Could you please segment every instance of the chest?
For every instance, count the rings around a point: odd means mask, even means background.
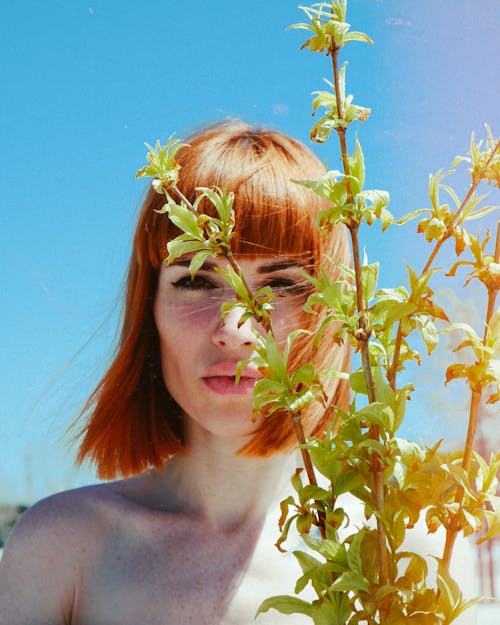
[[[274,594],[292,594],[300,569],[291,554],[281,554],[274,546],[277,531],[274,523],[259,529],[222,535],[199,526],[175,522],[167,525],[150,527],[141,532],[130,532],[118,527],[110,531],[100,545],[79,590],[75,621],[80,625],[194,625],[250,625],[253,621],[257,608],[264,599]],[[285,617],[273,612],[258,617],[257,624],[304,624],[304,617]]]

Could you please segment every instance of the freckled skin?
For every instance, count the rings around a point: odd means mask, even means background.
[[[262,526],[254,521],[236,529],[222,531],[208,526],[207,522],[184,514],[159,512],[146,519],[142,511],[134,511],[127,505],[127,521],[117,520],[106,541],[104,550],[100,550],[94,573],[87,579],[80,608],[81,623],[160,623],[185,624],[251,623],[258,603],[270,593],[288,592],[293,586],[293,574],[289,576],[287,587],[283,582],[288,570],[295,572],[294,566],[283,567],[285,558],[273,546],[276,533],[276,519],[267,519]],[[112,618],[104,617],[113,605]]]
[[[156,509],[149,482],[160,481],[164,489],[168,480],[148,473],[130,480],[85,488],[60,494],[37,504],[20,523],[0,567],[0,623],[7,625],[56,625],[66,623],[78,625],[188,625],[251,624],[259,603],[269,595],[288,593],[293,587],[298,570],[290,556],[279,553],[273,545],[277,537],[277,501],[272,513],[256,518],[238,520],[223,529],[205,516],[180,510]],[[259,617],[259,623],[278,624],[304,623],[303,617],[290,618],[270,613]]]

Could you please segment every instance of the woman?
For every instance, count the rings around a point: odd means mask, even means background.
[[[178,233],[166,216],[158,213],[165,199],[150,188],[138,221],[129,272],[123,326],[116,358],[87,404],[79,460],[92,459],[100,477],[119,480],[58,494],[39,503],[24,515],[11,537],[3,558],[0,591],[0,623],[12,625],[118,625],[250,624],[261,601],[270,595],[291,593],[298,574],[296,564],[275,548],[280,501],[289,493],[289,478],[299,461],[292,451],[296,443],[291,423],[279,414],[252,421],[251,390],[259,372],[250,365],[244,368],[239,384],[235,383],[236,363],[251,356],[256,341],[252,322],[238,323],[241,311],[233,309],[221,323],[220,304],[233,297],[217,269],[225,264],[221,258],[207,261],[192,281],[188,269],[189,257],[165,265],[166,243]],[[254,129],[240,122],[226,122],[192,135],[176,157],[181,167],[178,189],[192,202],[198,187],[218,186],[235,192],[236,225],[232,248],[253,290],[269,284],[276,295],[272,320],[277,340],[282,344],[289,332],[300,326],[313,329],[322,319],[301,312],[309,289],[303,270],[316,275],[322,253],[347,263],[348,247],[342,229],[325,240],[312,225],[323,201],[290,179],[316,179],[325,169],[305,146],[279,132]],[[346,347],[308,353],[308,342],[297,345],[293,357],[298,364],[312,357],[318,368],[349,369],[349,354]],[[345,407],[349,389],[331,377],[326,380],[329,401]],[[319,433],[326,428],[321,409],[312,407],[304,417],[306,433]],[[259,617],[259,623],[305,623],[305,616],[268,613]]]

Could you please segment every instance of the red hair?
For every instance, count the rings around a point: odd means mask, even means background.
[[[116,355],[110,367],[89,399],[82,413],[86,418],[77,462],[89,459],[96,464],[99,478],[135,475],[150,467],[160,468],[171,455],[182,452],[182,424],[178,408],[166,389],[161,372],[159,341],[153,315],[153,303],[160,268],[166,257],[166,243],[179,233],[167,217],[156,212],[166,201],[150,187],[143,204],[134,237],[127,282],[123,324]],[[303,144],[277,131],[251,127],[240,121],[230,121],[208,127],[186,139],[188,146],[179,150],[175,158],[181,166],[178,188],[192,203],[196,198],[196,188],[217,186],[234,192],[236,223],[232,248],[235,255],[281,254],[308,259],[313,275],[317,273],[322,255],[326,255],[348,264],[349,251],[345,229],[335,229],[329,237],[322,236],[314,226],[315,216],[326,202],[304,187],[292,183],[291,179],[316,179],[326,171],[317,157]],[[291,421],[277,413],[267,419],[239,453],[247,455],[264,456],[292,446],[296,441]],[[321,347],[313,353],[310,340],[298,341],[293,360],[299,363],[311,358],[318,369],[337,369],[347,371],[350,365],[350,351],[347,344],[339,347],[328,340],[335,328],[330,323]],[[307,434],[320,434],[326,427],[329,418],[318,404],[304,413],[303,422]],[[349,399],[348,384],[328,377],[325,383],[331,404],[345,408]],[[322,321],[321,315],[310,315],[307,324],[313,329]],[[327,270],[334,274],[337,270],[327,262]]]

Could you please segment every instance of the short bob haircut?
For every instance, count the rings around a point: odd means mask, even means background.
[[[123,324],[115,356],[110,367],[90,397],[82,413],[85,423],[80,432],[81,440],[77,462],[88,459],[96,464],[98,477],[109,479],[137,474],[151,467],[160,468],[172,455],[183,452],[181,411],[168,393],[161,372],[159,340],[153,316],[153,306],[159,271],[166,257],[166,243],[179,233],[166,216],[156,212],[166,200],[150,187],[143,204],[135,233],[127,280]],[[315,216],[326,202],[304,187],[290,181],[297,179],[315,179],[324,174],[325,168],[316,156],[303,144],[278,131],[252,127],[240,121],[226,121],[204,129],[185,139],[189,146],[179,149],[176,159],[181,166],[178,188],[192,203],[196,196],[196,187],[219,187],[234,192],[236,223],[232,249],[234,253],[254,257],[260,254],[284,255],[305,260],[313,276],[317,275],[323,254],[348,264],[349,249],[344,228],[335,229],[329,237],[322,236],[314,226]],[[265,456],[293,447],[296,441],[291,419],[276,413],[267,418],[238,453],[250,456]],[[293,360],[297,363],[312,360],[319,369],[350,370],[350,351],[347,342],[340,346],[331,341],[334,326],[329,324],[321,347],[313,351],[310,340],[297,341]],[[303,426],[308,435],[321,435],[332,415],[318,404],[303,412]],[[349,399],[349,387],[344,381],[328,376],[325,385],[330,404],[345,409]],[[314,331],[324,318],[320,315],[307,315],[304,326]],[[325,269],[334,277],[338,271],[332,263],[324,262]]]

